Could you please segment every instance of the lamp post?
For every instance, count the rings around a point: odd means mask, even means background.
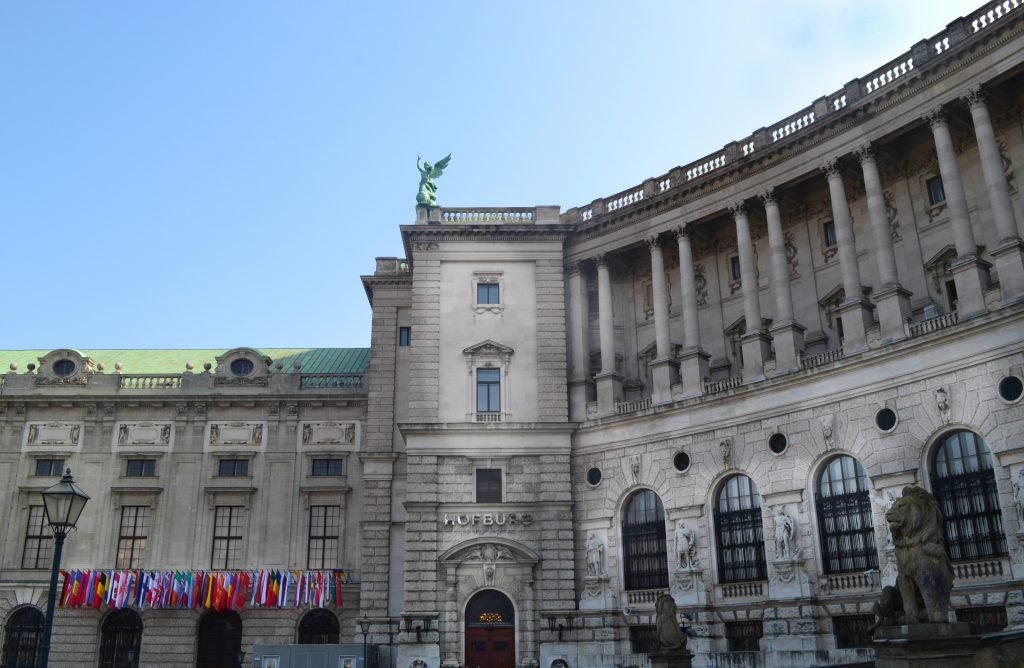
[[[53,532],[55,541],[52,569],[48,595],[44,633],[40,650],[39,668],[47,668],[50,648],[59,569],[64,541],[67,535],[75,526],[86,504],[90,497],[74,483],[69,467],[61,480],[41,493],[48,524]]]
[[[371,621],[364,612],[363,617],[358,620],[359,625],[364,636],[363,667],[367,668],[367,645],[368,633],[371,625]]]

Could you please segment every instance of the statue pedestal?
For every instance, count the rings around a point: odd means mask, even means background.
[[[579,605],[579,610],[607,610],[614,607],[614,597],[608,584],[610,578],[606,575],[599,576],[586,576],[584,580],[584,586]]]
[[[971,635],[968,623],[923,623],[880,627],[875,632],[873,645],[875,650],[877,668],[920,668],[926,666],[930,668],[975,668],[976,644],[980,637]]]
[[[688,607],[706,605],[708,601],[707,590],[703,581],[703,572],[700,568],[691,567],[687,568],[678,568],[674,571],[671,592],[678,605]]]
[[[650,654],[651,668],[692,668],[693,653],[685,649],[674,651],[656,651]]]
[[[771,598],[784,599],[806,598],[812,594],[810,582],[803,565],[804,561],[797,553],[791,557],[775,560],[772,564],[774,572],[769,578],[769,590]]]

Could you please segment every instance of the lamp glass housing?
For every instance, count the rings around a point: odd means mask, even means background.
[[[54,532],[65,534],[75,527],[90,497],[74,483],[70,469],[68,469],[60,481],[54,485],[41,492],[49,525]]]

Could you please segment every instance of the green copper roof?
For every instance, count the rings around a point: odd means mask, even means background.
[[[201,372],[206,361],[216,367],[216,357],[223,355],[228,350],[216,349],[183,349],[161,350],[119,349],[101,349],[97,350],[77,350],[82,356],[104,364],[106,372],[114,372],[116,362],[122,365],[122,374],[176,374],[184,372],[186,363],[193,362],[195,372]],[[301,362],[301,373],[364,373],[369,363],[369,348],[264,348],[257,351],[273,360],[271,368],[273,373],[278,362],[283,364],[282,372],[291,372],[296,361]],[[12,351],[0,351],[0,373],[5,373],[11,363],[18,363],[18,372],[25,372],[29,363],[38,364],[38,360],[51,350],[16,350]]]

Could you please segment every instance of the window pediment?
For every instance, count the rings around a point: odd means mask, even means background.
[[[513,349],[504,345],[491,340],[486,340],[469,347],[463,349],[463,354],[473,356],[497,355],[500,356],[510,356],[515,353]]]

